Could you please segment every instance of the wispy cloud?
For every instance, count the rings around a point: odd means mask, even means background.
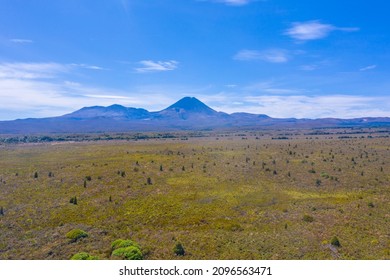
[[[80,68],[94,70],[104,70],[105,68],[93,65],[81,64],[63,64],[51,62],[43,63],[33,63],[16,62],[12,63],[0,63],[0,78],[5,78],[28,79],[48,79],[53,78],[59,74],[68,72],[76,68]]]
[[[318,96],[296,95],[286,96],[282,95],[272,96],[268,95],[260,96],[247,96],[242,99],[248,102],[247,107],[251,106],[252,110],[258,106],[256,110],[275,117],[281,117],[286,118],[290,117],[303,118],[323,118],[327,117],[350,118],[368,116],[389,116],[390,102],[381,97],[371,97],[344,95],[336,95]]]
[[[0,120],[7,120],[19,118],[57,116],[71,112],[85,106],[99,105],[106,106],[116,103],[132,107],[142,107],[148,109],[162,109],[165,105],[169,105],[176,101],[173,97],[167,98],[168,94],[173,94],[169,89],[165,91],[160,88],[150,90],[142,89],[122,90],[113,88],[97,87],[90,85],[86,85],[78,81],[72,81],[71,77],[75,70],[82,68],[83,64],[37,63],[27,63],[16,62],[12,63],[0,63]]]
[[[70,66],[82,68],[92,70],[106,70],[105,68],[98,66],[94,65],[82,64],[71,63],[73,64],[70,64]]]
[[[26,44],[33,43],[33,40],[27,39],[13,38],[15,39],[10,39],[10,42],[15,43],[22,44]]]
[[[242,88],[246,91],[259,93],[266,94],[274,94],[278,95],[289,94],[289,95],[294,94],[301,94],[307,91],[303,89],[288,88],[278,85],[273,82],[259,82],[261,83],[256,83]]]
[[[286,30],[284,34],[296,40],[301,41],[318,40],[326,37],[333,31],[339,30],[337,31],[351,32],[358,31],[359,28],[352,27],[354,28],[339,27],[329,24],[322,23],[317,20],[301,22],[296,22],[292,23],[291,27]]]
[[[55,63],[0,63],[0,78],[10,78],[29,79],[33,79],[52,78],[56,73],[63,72],[67,71],[67,66],[61,64]]]
[[[268,49],[263,51],[255,50],[242,50],[237,53],[233,58],[236,60],[248,61],[255,60],[261,60],[272,63],[284,63],[288,61],[289,59],[289,54],[287,50],[279,49]]]
[[[178,62],[174,60],[164,61],[160,61],[144,60],[139,62],[142,66],[134,69],[136,72],[141,73],[159,72],[170,71],[175,70],[178,66]]]
[[[317,69],[318,69],[318,65],[313,64],[309,64],[307,65],[303,65],[299,66],[299,69],[305,71],[313,71]]]
[[[359,69],[359,71],[366,71],[371,70],[377,68],[377,65],[370,65]]]
[[[216,2],[220,2],[228,5],[237,6],[241,6],[246,5],[253,1],[254,0],[216,0]]]

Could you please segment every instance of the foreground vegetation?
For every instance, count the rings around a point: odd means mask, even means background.
[[[198,138],[180,134],[176,137],[154,137],[125,141],[53,142],[29,144],[0,144],[0,259],[252,259],[390,259],[390,146],[389,131],[339,131],[251,132],[208,134]]]

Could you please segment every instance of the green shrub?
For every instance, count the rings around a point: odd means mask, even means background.
[[[340,242],[336,236],[334,236],[331,240],[331,245],[338,247],[342,247],[341,246]]]
[[[70,199],[70,203],[73,203],[71,204],[77,205],[77,197],[73,197]]]
[[[119,239],[112,242],[111,246],[112,250],[116,250],[116,249],[128,247],[132,246],[137,248],[140,249],[140,246],[135,242],[131,240],[127,240]]]
[[[181,243],[177,243],[174,248],[174,253],[179,256],[181,256],[185,255],[185,251],[184,248]]]
[[[70,231],[66,234],[66,236],[68,239],[72,239],[72,241],[77,241],[79,239],[83,238],[88,237],[88,235],[85,231],[78,229],[74,229]]]
[[[76,254],[71,257],[71,260],[98,260],[98,257],[89,255],[90,254],[83,252],[81,252]]]
[[[143,258],[143,257],[142,253],[138,247],[132,246],[127,246],[129,247],[124,247],[116,249],[112,252],[112,255],[123,259],[130,260],[142,260]]]
[[[303,216],[303,221],[308,222],[313,222],[314,220],[315,219],[311,216],[306,214]]]

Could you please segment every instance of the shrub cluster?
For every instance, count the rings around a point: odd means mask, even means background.
[[[66,236],[67,238],[72,240],[73,241],[77,241],[79,239],[83,238],[88,237],[88,234],[84,231],[80,229],[74,229],[70,231],[66,234]]]
[[[95,256],[89,255],[90,254],[83,252],[79,252],[81,253],[77,253],[71,257],[71,260],[98,260],[99,258]]]
[[[125,240],[119,239],[114,241],[111,245],[112,251],[112,256],[118,257],[122,259],[131,260],[142,260],[143,258],[142,251],[141,253],[140,247],[137,243],[131,240]]]

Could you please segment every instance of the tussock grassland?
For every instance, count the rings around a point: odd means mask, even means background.
[[[80,251],[100,259],[112,259],[112,242],[118,239],[129,239],[139,244],[144,259],[390,259],[390,138],[360,138],[337,139],[330,137],[297,137],[293,139],[275,140],[252,133],[216,137],[130,141],[25,144],[0,146],[0,253],[0,259],[69,259]],[[65,236],[76,228],[89,234],[83,238],[71,240]],[[175,253],[178,242],[184,247],[184,255]],[[331,242],[336,236],[339,246]]]

